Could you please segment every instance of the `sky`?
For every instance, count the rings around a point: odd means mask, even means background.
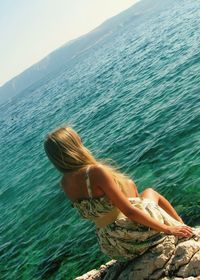
[[[80,36],[90,31],[101,24],[107,19],[117,14],[133,5],[138,0],[0,0],[0,86],[29,67],[43,58],[51,52],[67,42]]]

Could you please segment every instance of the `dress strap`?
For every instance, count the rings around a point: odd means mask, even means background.
[[[92,190],[89,177],[89,170],[90,166],[88,166],[86,170],[85,179],[86,177],[86,184],[89,197],[92,198]]]

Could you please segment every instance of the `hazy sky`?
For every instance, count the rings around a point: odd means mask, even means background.
[[[68,41],[77,37],[93,29],[107,19],[119,13],[134,4],[138,0],[0,0],[0,86],[21,72],[41,59],[55,49],[59,47]]]

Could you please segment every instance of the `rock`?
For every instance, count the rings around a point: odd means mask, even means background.
[[[93,270],[75,279],[76,280],[147,280],[154,280],[158,279],[163,280],[177,280],[186,279],[191,280],[195,279],[200,280],[200,227],[196,227],[194,233],[196,234],[191,238],[178,238],[171,235],[167,236],[162,243],[155,246],[140,256],[128,262],[111,261],[100,267],[99,270]]]

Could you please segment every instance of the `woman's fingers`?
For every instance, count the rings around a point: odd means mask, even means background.
[[[178,235],[185,236],[190,236],[188,237],[192,236],[192,233],[186,230],[183,229],[179,231],[178,234]]]
[[[180,234],[181,233],[186,236],[190,236],[189,237],[193,235],[192,229],[190,227],[186,226],[182,226],[180,230]]]
[[[188,226],[184,226],[184,230],[185,230],[190,233],[193,234],[193,232],[192,228]]]
[[[187,237],[191,237],[193,234],[192,228],[188,226],[184,225],[186,226],[179,226],[171,227],[171,234],[176,235],[174,236]]]

